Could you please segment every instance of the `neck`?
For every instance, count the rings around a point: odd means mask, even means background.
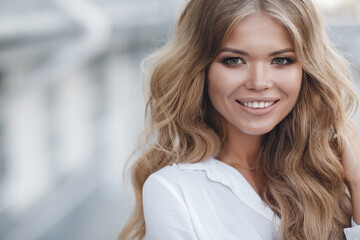
[[[239,168],[250,169],[255,168],[259,147],[263,136],[255,135],[249,135],[234,128],[230,126],[227,132],[227,138],[225,143],[222,148],[220,156],[219,155],[220,160],[232,166],[235,166]]]

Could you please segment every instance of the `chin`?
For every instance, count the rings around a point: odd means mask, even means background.
[[[267,127],[261,127],[253,128],[241,129],[241,131],[248,135],[260,136],[264,135],[268,133],[272,130],[273,130],[275,126],[271,126]]]

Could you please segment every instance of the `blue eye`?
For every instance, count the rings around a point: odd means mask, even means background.
[[[243,64],[244,62],[241,58],[237,57],[231,57],[229,58],[225,58],[222,62],[228,65],[234,65]]]
[[[285,65],[289,64],[293,62],[291,59],[287,58],[277,58],[273,59],[271,63],[277,65],[281,65],[279,66],[284,65]]]

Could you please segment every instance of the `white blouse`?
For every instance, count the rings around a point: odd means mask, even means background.
[[[175,164],[165,167],[150,175],[143,186],[143,207],[146,226],[146,240],[191,240],[195,239],[206,240],[269,240],[278,239],[278,232],[280,220],[264,202],[242,175],[234,168],[216,159],[212,158],[199,163]],[[348,240],[360,240],[360,227],[352,220],[352,227],[343,229]]]

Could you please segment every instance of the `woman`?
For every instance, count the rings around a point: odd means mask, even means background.
[[[132,179],[136,193],[136,204],[134,213],[120,235],[119,239],[185,239],[252,239],[320,240],[335,239],[360,239],[360,190],[360,143],[354,123],[347,119],[347,113],[357,105],[356,95],[352,90],[349,71],[344,61],[330,45],[316,7],[311,0],[190,0],[177,22],[174,36],[155,58],[153,70],[150,75],[150,96],[148,102],[150,121],[146,137],[147,151],[133,164]]]

